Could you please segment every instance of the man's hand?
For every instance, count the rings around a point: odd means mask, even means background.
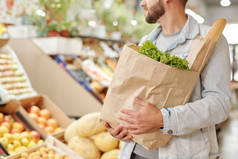
[[[114,128],[113,128],[107,123],[105,123],[105,125],[111,135],[120,140],[127,141],[131,140],[133,137],[130,135],[128,135],[128,131],[120,125],[118,127]]]
[[[147,133],[155,131],[163,127],[163,117],[161,111],[153,105],[138,98],[135,98],[134,103],[136,105],[141,106],[141,109],[138,111],[124,109],[120,111],[125,115],[119,117],[119,119],[125,121],[126,123],[127,124],[123,124],[122,127],[127,129],[130,134],[138,135]]]

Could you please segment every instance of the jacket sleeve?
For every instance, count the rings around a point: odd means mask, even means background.
[[[163,133],[167,134],[178,135],[185,135],[193,132],[202,128],[204,128],[220,123],[225,120],[226,120],[229,114],[231,104],[230,100],[231,96],[230,85],[230,71],[231,69],[229,53],[229,48],[226,39],[223,37],[221,37],[216,46],[214,53],[211,57],[210,61],[204,69],[200,76],[201,92],[201,98],[193,102],[167,109],[161,109],[163,117],[164,123]]]

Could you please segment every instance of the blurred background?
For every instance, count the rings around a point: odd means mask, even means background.
[[[93,105],[91,110],[78,113],[63,106],[61,98],[66,98],[61,94],[47,90],[43,85],[39,85],[39,80],[35,81],[32,77],[30,69],[25,68],[29,76],[33,87],[39,92],[43,92],[55,101],[68,116],[73,117],[79,117],[86,112],[94,111],[95,105],[91,104],[101,105],[102,104],[119,56],[118,54],[125,43],[138,43],[143,36],[148,33],[158,25],[145,24],[143,13],[140,4],[141,0],[0,0],[0,45],[1,47],[13,39],[30,39],[37,46],[48,56],[66,70],[66,71],[79,86],[85,88],[93,98],[90,97],[87,104]],[[186,13],[192,16],[201,24],[211,25],[219,18],[226,18],[228,23],[223,33],[227,39],[229,44],[231,60],[231,68],[232,110],[229,119],[221,124],[217,125],[217,135],[222,154],[224,159],[233,159],[237,158],[238,152],[238,102],[237,98],[238,88],[238,0],[189,0],[186,9]],[[56,44],[60,39],[63,40],[60,48]],[[75,38],[80,41],[74,42],[69,41]],[[80,96],[74,98],[85,98],[85,96]],[[16,44],[11,43],[13,49]],[[17,56],[21,56],[21,54],[16,52]],[[21,61],[25,67],[24,60]],[[29,43],[25,43],[25,48]],[[96,76],[93,72],[97,72]],[[23,46],[16,48],[23,48]],[[66,99],[72,101],[74,100]],[[95,102],[90,101],[95,100]]]

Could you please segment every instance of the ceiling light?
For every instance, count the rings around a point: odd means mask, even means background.
[[[118,21],[113,21],[113,26],[118,26]]]
[[[226,37],[229,44],[238,44],[238,36],[237,38],[238,30],[238,24],[227,24],[223,32],[224,36]]]
[[[231,5],[231,1],[229,0],[221,0],[220,3],[221,6],[226,7],[230,6]]]
[[[88,22],[88,25],[92,27],[95,27],[96,26],[96,22],[92,20]]]
[[[204,18],[195,12],[190,9],[186,9],[185,12],[187,14],[191,16],[195,19],[196,19],[198,23],[203,24],[205,22]]]
[[[38,9],[36,12],[36,14],[43,17],[47,15],[46,14],[43,10]]]
[[[131,20],[131,24],[134,26],[138,25],[137,24],[137,21],[135,20]]]

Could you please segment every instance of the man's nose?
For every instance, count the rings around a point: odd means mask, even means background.
[[[141,4],[139,5],[144,8],[146,5],[146,0],[142,0]]]

